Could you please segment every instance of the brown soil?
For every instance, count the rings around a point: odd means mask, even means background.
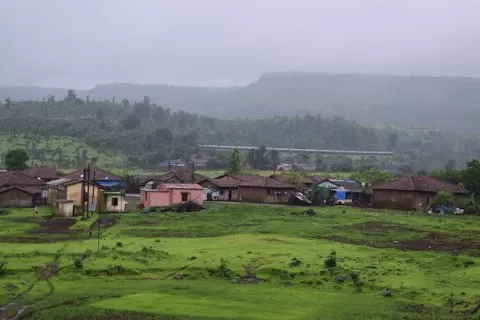
[[[371,234],[375,234],[384,235],[390,232],[418,232],[422,230],[420,230],[409,227],[403,225],[384,222],[378,221],[369,221],[360,223],[344,227],[341,229],[348,231],[354,231]]]
[[[352,239],[340,236],[332,236],[326,237],[327,239],[340,242],[380,248],[392,248],[409,251],[426,251],[430,250],[435,251],[456,252],[467,252],[480,250],[480,243],[476,242],[478,240],[474,238],[457,238],[440,234],[440,233],[431,232],[422,238],[411,240],[387,241],[371,241],[356,239]]]
[[[54,218],[47,220],[40,223],[40,229],[32,231],[32,232],[49,234],[54,234],[73,233],[70,229],[70,227],[74,225],[76,223],[76,219]]]

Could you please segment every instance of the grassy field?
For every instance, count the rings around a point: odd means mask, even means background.
[[[313,217],[298,207],[232,204],[210,204],[200,213],[142,215],[135,213],[102,217],[100,248],[98,252],[96,216],[88,220],[48,219],[49,209],[42,209],[40,216],[35,216],[32,209],[13,210],[0,217],[0,261],[6,261],[6,266],[0,274],[0,302],[5,320],[20,310],[26,319],[303,319],[479,319],[480,313],[480,220],[474,217],[448,218],[394,214],[340,207],[316,208]],[[87,232],[92,224],[92,235]]]

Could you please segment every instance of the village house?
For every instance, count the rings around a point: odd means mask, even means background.
[[[292,192],[296,190],[295,186],[288,183],[271,178],[257,175],[233,174],[226,174],[214,179],[207,179],[199,183],[208,190],[216,190],[218,201],[238,201],[264,203],[286,203],[290,200]]]
[[[44,203],[46,199],[43,190],[45,190],[45,182],[23,172],[17,171],[8,172],[0,173],[0,207],[31,207],[35,205]]]
[[[90,177],[86,177],[91,181],[93,181],[100,186],[105,189],[112,190],[120,190],[124,189],[123,179],[117,175],[97,167],[90,167]],[[85,172],[85,169],[79,169],[72,172],[61,177],[69,180],[83,180]]]
[[[195,184],[162,183],[158,184],[152,183],[141,189],[140,198],[140,204],[144,207],[149,208],[147,207],[166,206],[187,202],[187,201],[194,202],[201,205],[203,204],[203,194],[204,190],[202,186]]]
[[[362,185],[356,181],[350,180],[324,179],[324,180],[316,184],[316,188],[324,188],[328,191],[327,195],[327,199],[332,199],[334,204],[347,205],[356,204],[362,202],[369,202],[363,198],[367,198],[366,191]]]
[[[97,182],[92,181],[88,182],[81,180],[61,178],[47,183],[48,191],[48,203],[54,208],[54,212],[58,215],[65,216],[70,216],[79,214],[83,209],[83,203],[85,208],[92,212],[124,212],[126,203],[125,196],[122,190],[112,190],[108,187],[103,187]]]
[[[426,176],[409,176],[390,182],[380,184],[373,187],[373,191],[372,202],[374,207],[382,208],[423,211],[428,209],[439,190],[444,190],[453,194],[456,198],[468,195],[469,191],[461,187]]]

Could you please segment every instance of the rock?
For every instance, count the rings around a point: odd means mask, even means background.
[[[346,279],[347,281],[347,277],[343,276],[337,276],[333,279],[337,282],[339,283],[343,283]]]
[[[383,297],[392,297],[392,291],[388,289],[386,290],[384,290],[382,294]]]

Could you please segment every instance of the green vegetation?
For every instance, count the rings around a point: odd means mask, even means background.
[[[353,208],[335,207],[309,209],[283,206],[209,204],[206,209],[197,213],[136,214],[104,215],[102,221],[114,218],[114,224],[102,222],[100,248],[97,253],[97,231],[95,219],[72,221],[67,218],[48,220],[49,211],[43,207],[40,216],[35,216],[32,209],[11,210],[0,216],[0,261],[6,261],[0,275],[0,286],[5,292],[0,298],[0,306],[13,301],[8,313],[12,315],[25,306],[24,319],[306,319],[478,319],[480,275],[478,217],[456,217],[414,216],[394,213],[368,212]],[[93,224],[91,239],[88,231]]]
[[[49,95],[40,101],[14,101],[10,99],[0,103],[0,133],[3,159],[9,148],[17,148],[19,143],[33,162],[48,162],[65,169],[82,166],[87,162],[119,167],[156,169],[160,161],[181,159],[189,160],[196,155],[208,159],[207,168],[226,171],[230,169],[229,153],[212,150],[199,150],[197,144],[260,146],[257,150],[241,155],[250,168],[261,170],[272,169],[280,162],[309,164],[319,171],[338,171],[351,172],[374,166],[393,171],[408,173],[444,168],[445,164],[451,161],[460,166],[472,159],[480,157],[480,139],[475,135],[468,136],[429,130],[414,130],[391,126],[367,126],[338,117],[311,115],[288,117],[273,117],[261,119],[238,119],[224,120],[180,111],[172,112],[169,105],[160,106],[152,102],[148,96],[131,103],[125,99],[119,101],[115,97],[102,101],[94,100],[87,96],[80,98],[71,89],[62,100]],[[261,146],[317,149],[390,150],[396,154],[392,157],[358,156],[349,157],[334,155],[313,157],[309,154],[295,154],[269,152]]]
[[[25,150],[16,148],[18,149],[12,149],[7,152],[5,156],[5,165],[8,171],[23,170],[25,170],[27,167],[28,156]]]

